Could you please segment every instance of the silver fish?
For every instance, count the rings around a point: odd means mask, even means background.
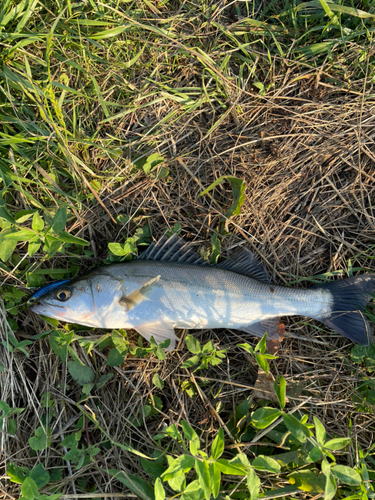
[[[375,275],[367,274],[311,287],[307,289],[282,287],[273,284],[267,272],[248,249],[243,249],[231,258],[215,266],[208,265],[204,260],[196,255],[190,246],[175,234],[169,239],[164,237],[145,251],[139,259],[97,268],[85,275],[63,283],[59,286],[49,285],[35,293],[29,301],[33,312],[65,322],[110,329],[122,328],[136,330],[148,340],[152,335],[157,343],[170,339],[168,350],[174,349],[177,338],[174,329],[203,329],[227,328],[236,329],[260,337],[267,331],[269,339],[278,339],[283,326],[280,322],[280,316],[300,315],[318,320],[352,341],[365,345],[369,344],[372,336],[371,327],[364,313],[367,304],[371,299],[375,290]]]

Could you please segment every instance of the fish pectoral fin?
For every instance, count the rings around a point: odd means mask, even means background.
[[[280,341],[283,339],[285,332],[285,326],[281,322],[279,317],[276,317],[265,320],[238,328],[238,330],[243,331],[249,333],[258,337],[262,337],[267,331],[267,340],[275,340]]]
[[[119,301],[120,305],[124,307],[128,311],[129,311],[138,305],[143,301],[147,299],[147,295],[151,290],[155,284],[159,281],[161,275],[158,275],[150,280],[127,296],[125,295],[122,296]]]
[[[136,326],[134,329],[147,340],[150,341],[152,336],[158,345],[159,344],[164,341],[168,339],[170,340],[170,345],[164,350],[169,351],[174,350],[176,340],[180,340],[175,334],[174,328],[170,324],[160,321]]]

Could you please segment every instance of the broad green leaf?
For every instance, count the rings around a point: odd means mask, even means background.
[[[181,426],[182,426],[185,438],[189,441],[189,450],[194,457],[197,453],[200,447],[200,443],[199,438],[197,434],[194,430],[186,421],[182,420],[181,422]]]
[[[294,485],[299,489],[306,492],[320,493],[324,491],[325,485],[325,479],[324,475],[318,476],[317,470],[302,470],[291,473],[288,477],[290,484]]]
[[[176,424],[173,424],[167,428],[164,432],[171,437],[176,440],[180,442],[182,441],[182,437],[180,433],[177,428]]]
[[[161,459],[153,460],[152,461],[141,457],[140,460],[143,470],[147,472],[149,475],[155,479],[158,478],[165,472],[166,468],[163,464],[164,462],[164,457],[161,457]]]
[[[16,242],[21,241],[28,241],[32,239],[35,235],[35,232],[31,230],[23,228],[23,229],[18,230],[10,232],[6,234],[4,234],[4,238],[7,240],[16,241]]]
[[[219,494],[220,490],[221,480],[221,472],[220,470],[215,463],[214,463],[209,466],[209,468],[211,479],[211,487],[212,497],[217,498]]]
[[[164,481],[167,481],[182,474],[182,473],[186,474],[194,465],[194,457],[187,455],[182,455],[173,461],[172,465],[163,473],[162,477]]]
[[[302,443],[304,443],[309,436],[310,438],[310,432],[306,425],[302,424],[299,420],[292,415],[284,414],[282,417],[285,425],[291,433],[296,439]]]
[[[113,477],[114,477],[132,491],[139,497],[143,500],[155,500],[154,492],[154,488],[150,485],[144,480],[136,476],[137,475],[130,474],[124,471],[120,471],[116,469],[108,469],[106,472]]]
[[[278,399],[281,409],[284,409],[285,405],[286,397],[286,383],[285,378],[281,375],[279,382],[279,386],[276,380],[274,383],[274,389]]]
[[[187,359],[186,361],[181,364],[181,368],[190,368],[196,365],[200,360],[200,356],[198,355],[196,355],[192,357]]]
[[[247,471],[245,466],[241,463],[229,461],[224,459],[218,459],[215,463],[219,469],[222,473],[230,475],[245,476],[247,475]]]
[[[193,481],[185,488],[180,500],[202,500],[205,498],[205,494],[203,489],[202,489],[200,485],[199,480],[194,480],[196,481]]]
[[[91,368],[87,366],[83,366],[76,361],[68,361],[68,370],[73,379],[80,385],[83,386],[86,384],[92,384],[95,380],[95,374]]]
[[[62,242],[74,244],[84,246],[86,246],[90,244],[85,240],[84,239],[73,236],[70,234],[66,232],[61,232],[59,235],[59,240],[63,241]]]
[[[317,462],[322,456],[322,452],[319,446],[315,446],[317,447],[312,448],[306,458],[307,462]]]
[[[319,444],[319,445],[323,446],[325,442],[326,436],[326,432],[324,426],[319,419],[315,416],[313,416],[313,418],[315,426],[316,439]]]
[[[67,358],[68,348],[69,344],[72,342],[74,334],[73,332],[62,333],[62,332],[58,330],[54,330],[51,335],[49,341],[50,339],[50,346],[54,353],[60,357],[63,363],[65,363]]]
[[[23,481],[21,488],[22,498],[26,497],[27,498],[31,499],[38,498],[39,496],[38,488],[35,482],[32,478],[28,477]]]
[[[358,472],[351,468],[343,465],[337,465],[330,468],[334,476],[343,483],[352,486],[360,486],[362,482],[361,476]]]
[[[38,489],[39,489],[47,485],[50,479],[50,475],[44,468],[43,464],[39,462],[31,471],[29,477],[34,480],[36,484]]]
[[[15,220],[13,217],[4,206],[0,206],[0,218],[5,220],[13,224],[14,222],[15,224]],[[3,202],[2,199],[1,201]]]
[[[66,447],[69,448],[77,448],[78,444],[79,440],[80,441],[82,433],[81,431],[78,431],[65,437],[63,441],[62,440],[61,445]]]
[[[222,428],[220,427],[217,435],[214,440],[212,444],[211,451],[211,459],[216,460],[220,458],[224,451],[224,447],[225,443],[224,438],[224,433]]]
[[[203,490],[205,495],[206,500],[210,500],[211,494],[211,477],[207,460],[202,461],[197,459],[195,461],[195,471],[197,472],[199,483]]]
[[[60,234],[64,229],[66,225],[67,218],[67,214],[66,207],[59,207],[59,208],[55,214],[53,221],[52,228],[55,233]]]
[[[272,458],[267,456],[259,455],[251,464],[253,468],[261,471],[265,471],[273,473],[278,473],[282,470],[278,462]]]
[[[111,367],[119,366],[120,365],[124,363],[125,357],[126,354],[119,352],[117,348],[114,348],[110,350],[107,360],[107,365]]]
[[[336,438],[326,442],[324,446],[326,448],[333,451],[339,450],[346,447],[346,446],[350,444],[351,440],[350,438]]]
[[[201,348],[200,344],[196,338],[191,335],[187,335],[185,339],[185,342],[187,347],[190,352],[194,354],[198,354],[201,352]]]
[[[152,380],[153,384],[160,389],[163,389],[164,385],[164,383],[162,379],[160,377],[158,373],[155,373],[155,374]]]
[[[281,415],[281,411],[276,408],[264,407],[257,410],[253,413],[251,418],[251,422],[253,426],[259,429],[265,429],[270,425]]]
[[[45,431],[42,427],[38,427],[35,431],[35,436],[29,438],[29,444],[32,449],[36,451],[41,451],[47,448],[50,444],[51,429],[48,426],[46,429],[46,433]]]
[[[35,212],[33,216],[32,225],[32,229],[35,231],[42,231],[44,228],[44,222],[42,218],[40,216],[38,212]]]
[[[16,434],[17,430],[17,425],[15,420],[13,419],[8,419],[7,426],[7,430],[8,434],[12,435]]]
[[[260,486],[260,480],[255,471],[252,467],[250,469],[247,475],[247,484],[250,494],[250,499],[253,500],[258,500],[259,496]]]
[[[155,482],[154,489],[155,500],[164,500],[166,495],[165,496],[165,491],[162,482],[159,477],[158,477]]]

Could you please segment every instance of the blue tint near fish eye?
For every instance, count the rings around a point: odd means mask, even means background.
[[[72,280],[60,280],[55,282],[54,282],[47,285],[43,287],[33,294],[28,301],[28,304],[33,304],[42,297],[54,290],[61,287],[61,285],[62,285],[71,281]]]

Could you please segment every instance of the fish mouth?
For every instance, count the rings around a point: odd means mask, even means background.
[[[64,315],[64,311],[51,311],[51,307],[47,305],[45,305],[40,301],[39,301],[31,305],[30,310],[35,313],[41,315],[52,318],[58,319],[62,319]],[[61,306],[54,306],[54,308],[59,308],[63,309],[63,307]]]

